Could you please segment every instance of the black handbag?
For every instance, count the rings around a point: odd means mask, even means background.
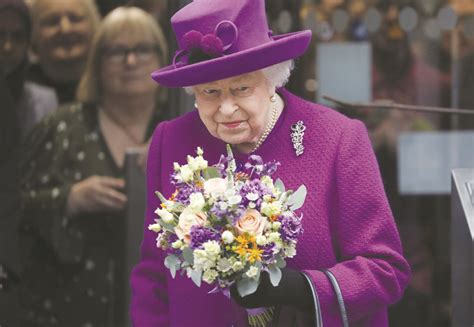
[[[329,270],[321,270],[327,276],[331,283],[336,295],[343,323],[343,327],[349,327],[346,308],[344,302],[341,290],[338,282],[336,278],[333,273]],[[314,307],[315,317],[315,327],[323,327],[323,324],[319,299],[316,288],[311,279],[307,274],[303,272],[303,274],[306,278],[310,286],[312,291],[315,308]]]

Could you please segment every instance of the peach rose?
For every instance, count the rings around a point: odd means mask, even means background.
[[[200,212],[196,214],[189,210],[190,209],[186,209],[180,214],[178,224],[175,228],[175,232],[179,239],[183,239],[188,245],[190,242],[190,231],[192,226],[203,226],[207,221],[207,217],[204,213]]]
[[[236,224],[236,228],[239,234],[247,233],[251,235],[257,236],[262,235],[267,219],[260,214],[257,210],[253,209],[248,209],[238,220]]]

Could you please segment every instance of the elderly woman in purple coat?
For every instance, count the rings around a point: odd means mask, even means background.
[[[160,204],[155,190],[168,197],[175,191],[170,181],[174,161],[181,162],[199,146],[204,148],[209,164],[217,163],[221,155],[226,153],[226,144],[232,144],[236,161],[244,163],[252,153],[261,156],[264,161],[276,160],[282,163],[276,174],[291,189],[305,183],[308,193],[305,204],[301,209],[304,232],[297,243],[297,255],[288,261],[278,287],[271,286],[266,273],[262,273],[259,287],[255,293],[242,297],[232,287],[230,299],[221,293],[209,294],[212,285],[197,287],[184,275],[173,279],[164,264],[165,253],[157,248],[154,233],[145,228],[140,261],[132,273],[131,318],[135,327],[174,326],[248,326],[246,308],[276,307],[271,326],[369,326],[379,327],[388,325],[387,308],[402,296],[410,275],[409,267],[403,256],[398,233],[384,191],[378,168],[365,127],[361,122],[349,119],[329,108],[300,99],[283,88],[293,66],[293,59],[303,54],[311,38],[310,30],[274,36],[268,27],[265,15],[264,0],[195,0],[175,14],[171,19],[179,47],[172,64],[153,73],[154,80],[167,87],[184,87],[194,95],[196,110],[174,120],[160,123],[156,129],[149,149],[147,174],[148,204],[145,226],[152,224],[156,218],[154,211]]]

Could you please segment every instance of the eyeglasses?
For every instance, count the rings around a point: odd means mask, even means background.
[[[125,62],[129,55],[133,53],[137,61],[142,62],[147,62],[151,60],[155,55],[159,54],[159,50],[158,46],[150,44],[140,44],[132,48],[120,46],[105,47],[101,50],[104,56],[110,63],[116,64],[120,64]]]

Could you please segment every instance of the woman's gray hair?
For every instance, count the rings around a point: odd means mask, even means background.
[[[270,87],[277,89],[285,85],[288,81],[292,71],[294,67],[294,60],[288,60],[283,62],[267,67],[261,70],[265,77]],[[194,94],[192,85],[188,87],[184,87],[186,93],[190,95]]]

